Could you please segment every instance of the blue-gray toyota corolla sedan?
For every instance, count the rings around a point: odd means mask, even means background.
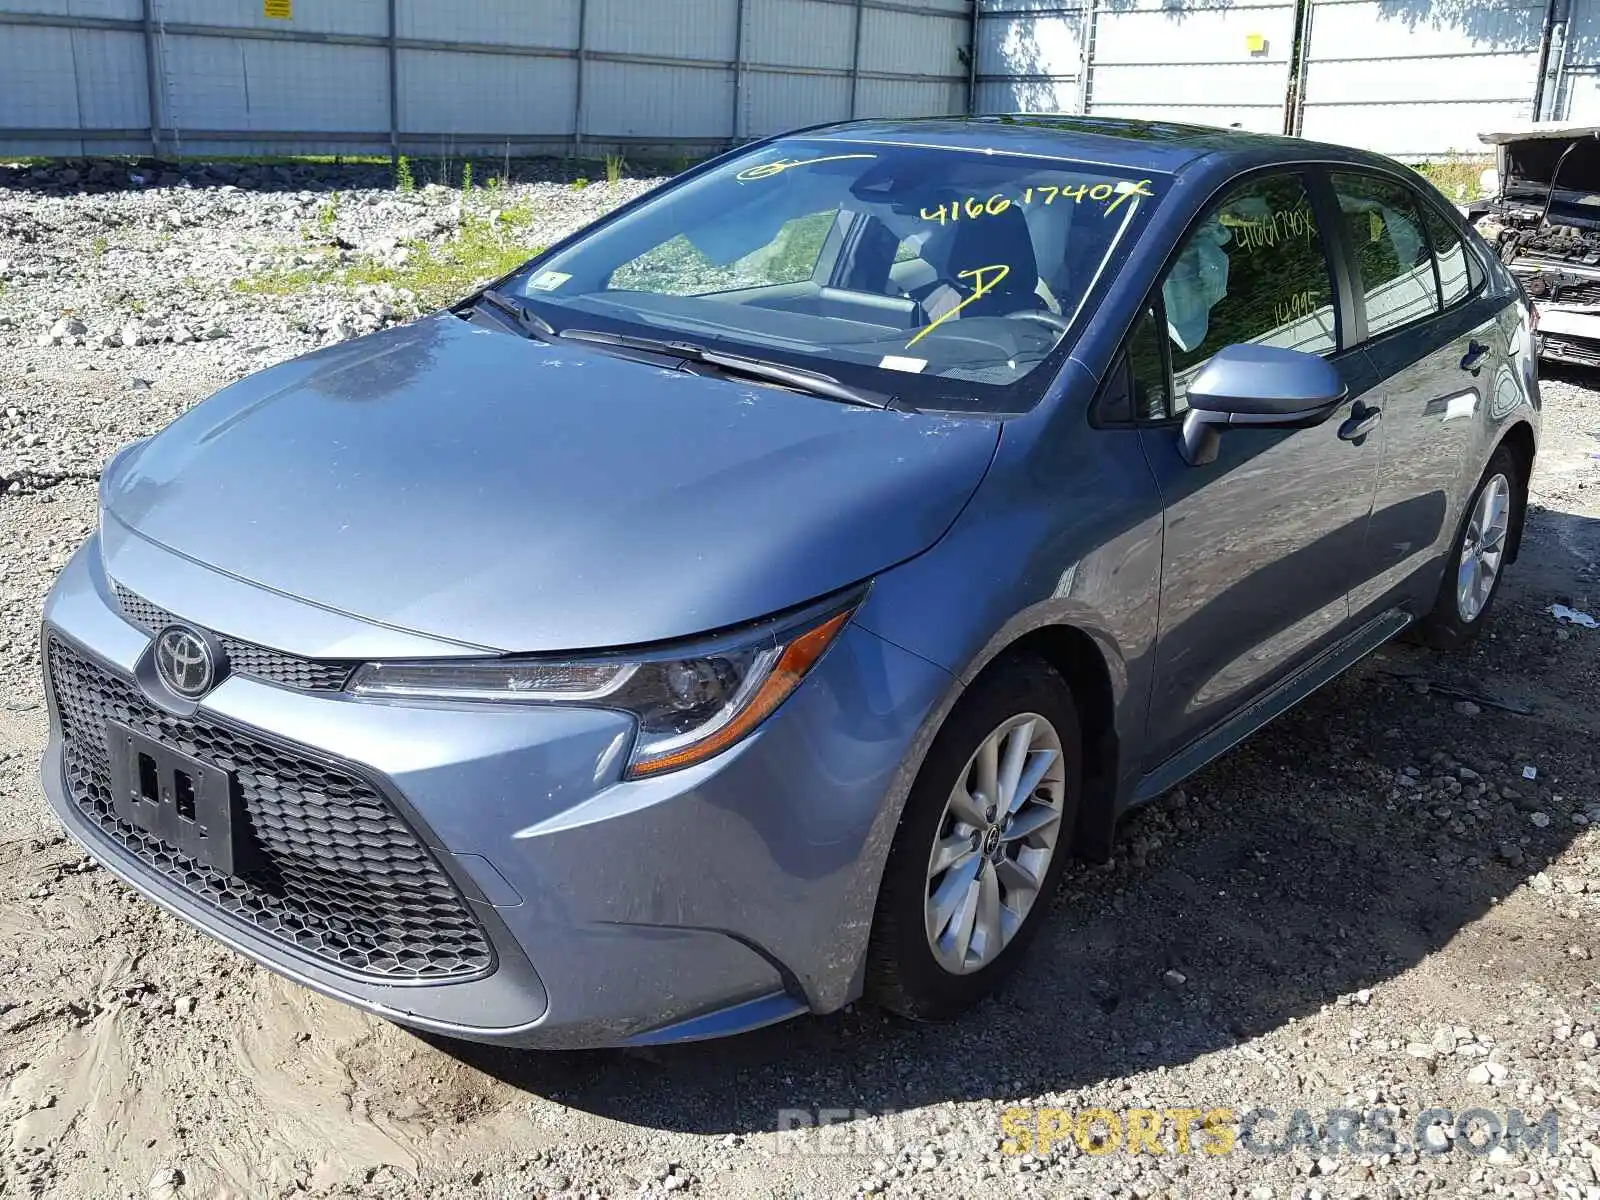
[[[612,213],[451,311],[283,364],[226,389],[107,465],[98,530],[64,569],[44,612],[42,646],[52,723],[42,782],[58,817],[98,860],[157,903],[275,971],[396,1021],[447,1035],[526,1046],[592,1046],[707,1038],[869,998],[912,1017],[944,1017],[976,1002],[1017,964],[1070,858],[1105,856],[1119,815],[1154,797],[1404,629],[1446,648],[1475,635],[1518,548],[1537,428],[1534,315],[1511,277],[1434,190],[1387,159],[1319,144],[1160,124],[1007,117],[851,123],[743,147]]]

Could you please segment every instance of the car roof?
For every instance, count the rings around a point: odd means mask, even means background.
[[[1212,166],[1234,165],[1243,168],[1277,160],[1330,159],[1393,167],[1389,161],[1363,151],[1284,136],[1171,122],[1054,114],[1005,114],[988,116],[858,120],[797,131],[807,137],[852,142],[872,142],[1017,153],[1070,161],[1086,161],[1175,174],[1204,159]]]

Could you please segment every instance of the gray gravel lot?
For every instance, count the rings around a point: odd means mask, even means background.
[[[1502,594],[1490,637],[1460,656],[1395,644],[1126,825],[1112,863],[1074,873],[1027,965],[1001,997],[956,1024],[918,1027],[862,1007],[727,1042],[647,1053],[524,1054],[431,1042],[317,997],[241,960],[145,903],[85,859],[48,816],[35,777],[44,735],[35,623],[52,575],[94,524],[94,477],[107,454],[250,370],[415,313],[421,302],[397,286],[319,281],[292,295],[238,290],[234,283],[286,271],[396,264],[466,236],[461,196],[443,188],[397,196],[380,170],[340,168],[189,171],[189,177],[79,165],[35,174],[0,166],[0,985],[0,1195],[68,1197],[905,1196],[1371,1198],[1420,1195],[1600,1197],[1600,831],[1600,631],[1562,625],[1546,610],[1555,601],[1600,614],[1600,378],[1563,373],[1545,381],[1546,425],[1525,552]],[[530,244],[546,243],[654,181],[571,187],[561,167],[528,165],[495,198]],[[1160,1111],[1164,1153],[1099,1152],[1090,1127],[1024,1155],[1017,1134],[1088,1109]],[[1427,1110],[1553,1113],[1554,1135],[1493,1147],[1415,1130]],[[1392,1111],[1397,1147],[1364,1128],[1351,1145],[1329,1137],[1329,1110]],[[1170,1109],[1227,1110],[1178,1153]],[[1216,1154],[1251,1110],[1268,1110],[1247,1144]]]

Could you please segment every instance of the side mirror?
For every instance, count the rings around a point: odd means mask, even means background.
[[[1306,428],[1324,422],[1346,399],[1348,389],[1336,369],[1322,357],[1297,351],[1259,345],[1235,344],[1220,350],[1191,380],[1187,393],[1188,411],[1183,422],[1180,451],[1186,462],[1194,466],[1205,465],[1216,459],[1221,429],[1229,425],[1274,428]]]

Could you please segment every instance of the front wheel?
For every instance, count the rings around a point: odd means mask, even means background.
[[[1452,548],[1434,608],[1423,621],[1420,631],[1423,640],[1434,647],[1448,649],[1466,645],[1478,635],[1499,589],[1507,551],[1524,502],[1523,483],[1515,456],[1502,446],[1492,458],[1470,502],[1465,519]]]
[[[867,975],[867,997],[892,1010],[914,1018],[937,1019],[956,1015],[990,993],[1014,967],[1041,921],[1069,853],[1081,782],[1081,733],[1070,689],[1058,673],[1042,660],[1020,655],[993,665],[956,704],[933,744],[909,796],[888,861],[874,920]]]

